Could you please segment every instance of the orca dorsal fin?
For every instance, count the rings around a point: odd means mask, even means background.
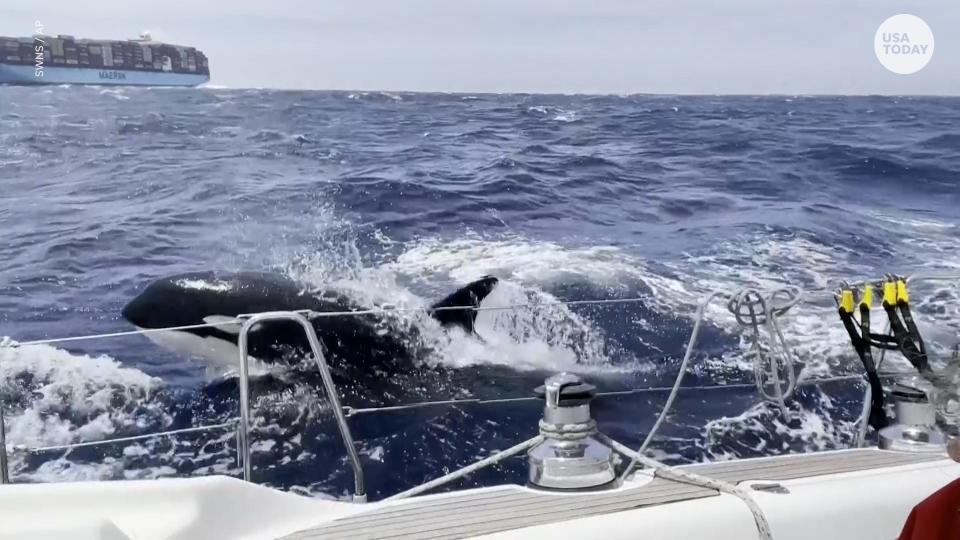
[[[474,308],[479,307],[481,303],[492,291],[498,283],[498,278],[491,276],[486,276],[464,286],[433,305],[430,314],[444,326],[458,325],[470,333],[475,333],[474,326],[477,312]],[[438,309],[441,308],[452,308],[454,307],[467,307],[472,309]]]

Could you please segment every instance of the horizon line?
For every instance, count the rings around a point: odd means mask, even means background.
[[[163,86],[72,84],[46,84],[24,85],[0,83],[0,87],[50,88],[59,87],[81,87],[131,89],[194,90],[260,90],[280,92],[356,93],[406,94],[478,96],[493,96],[514,95],[537,96],[592,97],[729,97],[778,97],[801,98],[848,97],[914,98],[918,97],[941,98],[960,98],[960,94],[914,93],[855,93],[801,92],[797,93],[779,92],[744,93],[740,92],[720,93],[686,92],[560,92],[506,91],[425,90],[314,88],[292,88],[261,86],[230,86],[207,83],[193,87]]]

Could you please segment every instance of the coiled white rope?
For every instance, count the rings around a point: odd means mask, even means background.
[[[557,424],[549,423],[541,419],[538,424],[540,435],[553,440],[579,440],[597,433],[597,424],[595,420],[591,419],[587,422],[583,423]]]
[[[728,300],[728,309],[742,327],[751,330],[748,339],[750,346],[747,356],[752,360],[758,393],[766,400],[777,405],[785,418],[790,417],[786,401],[791,398],[796,388],[796,372],[794,355],[783,334],[777,319],[800,301],[802,292],[799,288],[784,288],[775,290],[765,296],[760,291],[750,288],[744,288]],[[766,328],[768,347],[764,348],[760,332],[761,326]],[[781,383],[781,372],[786,376],[786,381]]]
[[[801,289],[779,289],[770,294],[766,299],[754,289],[746,288],[734,295],[730,295],[717,291],[706,297],[699,305],[695,314],[694,325],[672,389],[661,411],[637,452],[641,454],[646,451],[671,409],[681,386],[695,347],[707,306],[717,297],[728,298],[728,308],[740,324],[754,329],[754,339],[752,345],[757,352],[753,355],[757,390],[761,396],[778,404],[786,418],[788,411],[785,402],[795,391],[797,384],[792,353],[787,345],[776,319],[801,300]],[[782,388],[779,381],[778,366],[774,363],[771,370],[776,394],[771,396],[766,391],[766,376],[760,372],[768,357],[763,352],[759,343],[759,324],[767,324],[771,339],[775,336],[780,340],[783,353],[783,368],[789,373],[787,389]],[[621,480],[627,477],[638,461],[633,459],[621,476]],[[786,300],[777,306],[773,301],[778,296],[785,296]],[[758,316],[754,310],[759,305],[763,311],[763,317]]]

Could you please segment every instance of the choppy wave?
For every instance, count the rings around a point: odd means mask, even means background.
[[[161,430],[170,420],[163,403],[154,401],[154,395],[161,381],[138,370],[124,367],[115,360],[106,356],[77,355],[45,345],[0,348],[0,379],[3,383],[3,402],[7,416],[7,435],[14,444],[31,447],[53,446],[114,437],[130,428]],[[99,477],[100,466],[80,467],[62,458],[52,463],[45,463],[25,474],[26,479],[44,481],[63,479],[86,479]],[[30,467],[23,452],[14,453],[12,468],[14,475]]]
[[[126,329],[118,309],[150,279],[180,271],[253,269],[280,271],[317,289],[345,291],[361,305],[425,308],[463,283],[491,273],[502,282],[484,306],[525,305],[513,311],[485,311],[477,318],[481,341],[460,332],[446,332],[421,312],[397,310],[390,315],[393,332],[415,332],[436,379],[411,385],[402,399],[525,396],[546,372],[580,370],[603,386],[637,387],[672,383],[698,304],[713,291],[801,286],[808,294],[782,321],[800,363],[801,379],[860,372],[827,291],[843,280],[897,273],[960,273],[957,176],[960,156],[944,150],[956,138],[957,102],[951,99],[478,96],[372,93],[326,93],[212,89],[186,92],[72,87],[49,89],[0,88],[0,168],[6,183],[0,214],[7,249],[0,265],[0,333],[20,340]],[[235,382],[229,375],[158,349],[143,339],[0,349],[0,379],[11,444],[42,447],[224,422],[236,416]],[[854,438],[861,387],[836,383],[799,390],[788,420],[749,391],[731,390],[681,400],[656,447],[661,458],[695,461],[844,447]],[[397,491],[513,443],[534,431],[539,408],[523,402],[499,406],[450,408],[409,415],[371,415],[355,426],[374,495]],[[311,496],[342,496],[351,479],[322,393],[309,384],[280,385],[264,380],[257,384],[253,449],[258,480]],[[79,450],[13,454],[13,476],[18,482],[237,473],[233,434],[224,430]],[[753,381],[740,330],[721,302],[710,307],[690,381],[699,384]],[[917,285],[916,313],[934,352],[945,356],[960,339],[960,287],[949,282]],[[640,442],[663,398],[654,395],[597,403],[608,431],[628,443]],[[471,477],[468,486],[523,478],[522,462]],[[554,306],[556,300],[635,299],[632,303],[603,306]]]

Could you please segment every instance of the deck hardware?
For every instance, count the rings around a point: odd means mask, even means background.
[[[942,453],[947,443],[946,435],[936,426],[936,412],[926,393],[920,389],[902,384],[897,384],[892,388],[891,395],[894,401],[895,423],[879,431],[879,448],[907,452]]]
[[[591,417],[590,404],[595,394],[595,387],[568,373],[560,373],[546,379],[544,385],[535,391],[544,398],[543,418],[540,422],[540,434],[544,439],[528,451],[528,482],[535,487],[554,489],[592,489],[616,486],[615,454],[611,448],[598,442],[593,436],[597,432],[596,423]]]
[[[278,321],[291,321],[299,324],[306,334],[311,351],[319,371],[329,400],[354,473],[354,502],[367,502],[362,465],[339,398],[339,393],[333,380],[318,337],[311,323],[303,313],[288,311],[275,311],[241,316],[244,320],[239,337],[240,374],[239,379],[240,401],[240,423],[238,428],[244,480],[251,481],[252,469],[249,429],[250,425],[248,338],[250,330],[259,323]]]

